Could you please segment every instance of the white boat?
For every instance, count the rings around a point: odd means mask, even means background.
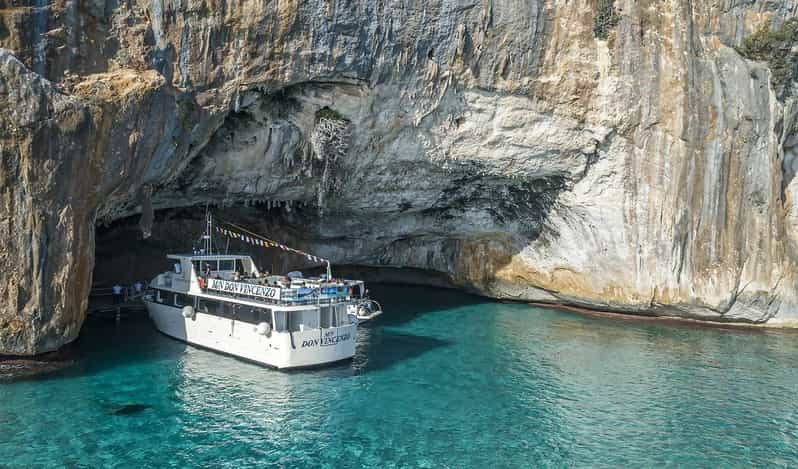
[[[275,275],[263,276],[249,255],[176,254],[166,256],[174,262],[173,270],[159,274],[150,284],[143,300],[156,327],[160,332],[182,341],[280,369],[318,366],[348,359],[354,356],[357,333],[357,320],[350,319],[348,312],[359,307],[361,300],[353,293],[365,291],[363,282],[354,280],[334,280],[328,275],[313,278],[293,277]]]

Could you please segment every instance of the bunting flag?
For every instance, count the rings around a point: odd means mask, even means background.
[[[331,277],[330,261],[326,259],[310,254],[306,252],[289,247],[272,240],[262,237],[257,238],[221,227],[217,226],[215,228],[218,233],[231,238],[236,239],[258,246],[269,248],[274,247],[286,251],[302,255],[307,259],[314,262],[327,264],[327,269],[328,277]]]

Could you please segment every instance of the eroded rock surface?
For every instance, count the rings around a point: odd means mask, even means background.
[[[442,272],[458,285],[494,297],[570,304],[637,313],[783,325],[798,324],[796,269],[798,214],[795,87],[789,21],[796,11],[795,1],[543,1],[245,1],[113,2],[109,3],[37,2],[0,5],[0,101],[5,112],[0,116],[0,252],[4,278],[0,285],[0,352],[27,354],[51,350],[74,338],[81,324],[93,263],[93,226],[143,212],[142,230],[151,231],[153,210],[212,203],[257,202],[252,219],[267,215],[286,224],[300,244],[340,263],[414,267]],[[772,58],[750,37],[780,45]]]

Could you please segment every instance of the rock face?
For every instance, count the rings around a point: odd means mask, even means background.
[[[792,18],[798,4],[789,0],[736,2],[627,0],[434,1],[167,1],[94,3],[0,2],[0,100],[0,256],[0,353],[30,354],[51,350],[75,338],[81,324],[93,265],[93,226],[142,212],[142,230],[150,232],[153,210],[213,203],[256,202],[250,215],[265,226],[280,224],[295,235],[295,242],[341,263],[420,268],[444,273],[457,285],[494,297],[571,304],[601,309],[714,320],[798,325],[798,202],[795,80],[798,61]]]

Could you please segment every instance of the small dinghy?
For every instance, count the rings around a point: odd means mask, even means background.
[[[382,309],[379,303],[370,299],[363,299],[348,306],[348,315],[352,323],[356,324],[360,324],[373,319],[379,316],[383,313]]]

